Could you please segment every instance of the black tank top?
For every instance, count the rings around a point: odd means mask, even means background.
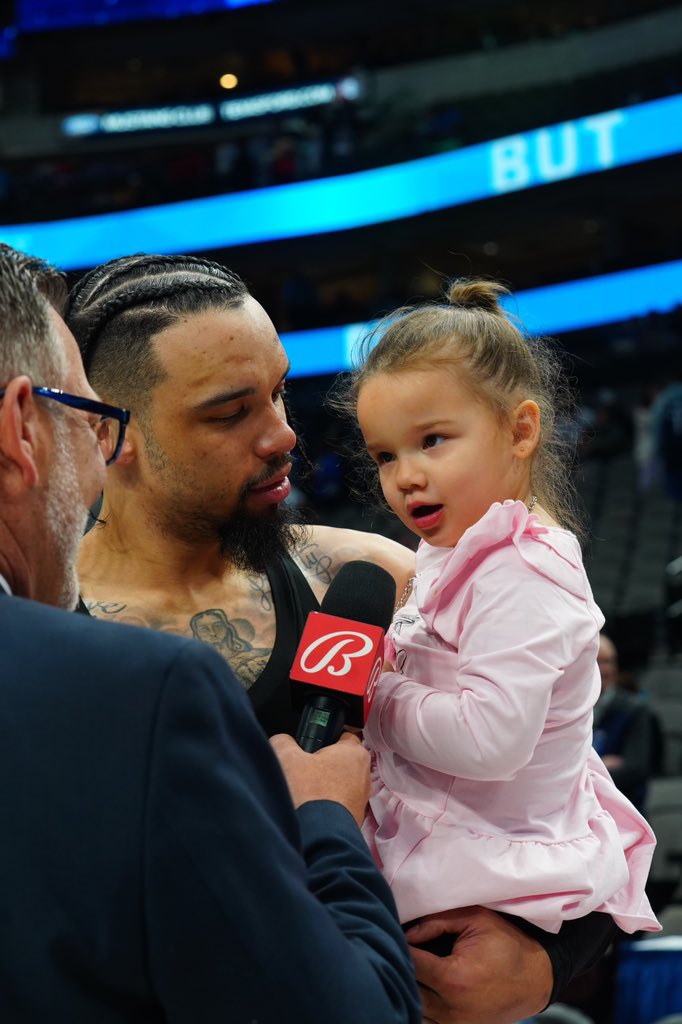
[[[287,556],[267,569],[267,573],[272,592],[276,621],[276,635],[272,653],[264,670],[248,692],[260,723],[269,736],[282,731],[295,736],[301,713],[292,711],[289,684],[289,673],[309,611],[319,611],[320,606],[303,574],[292,559]]]
[[[293,662],[297,645],[310,611],[319,611],[320,606],[303,574],[291,558],[287,556],[268,567],[267,574],[271,589],[276,619],[276,634],[273,649],[264,670],[248,691],[258,719],[268,735],[283,732],[295,735],[300,715],[292,710],[289,686],[289,672]],[[76,611],[87,615],[91,614],[80,597]]]

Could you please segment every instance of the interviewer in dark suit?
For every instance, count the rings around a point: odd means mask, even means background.
[[[100,406],[87,383],[76,344],[59,315],[65,289],[58,274],[26,256],[0,245],[0,1012],[3,1024],[144,1022],[266,1024],[417,1022],[421,1017],[413,972],[389,891],[374,868],[354,819],[362,819],[368,788],[367,756],[353,736],[316,755],[303,754],[288,736],[274,739],[287,779],[223,659],[204,644],[131,627],[113,626],[68,613],[76,601],[75,555],[87,514],[103,484],[105,459],[113,459],[125,425],[120,410]]]

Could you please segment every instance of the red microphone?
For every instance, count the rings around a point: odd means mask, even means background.
[[[377,682],[382,670],[384,655],[384,634],[390,623],[395,603],[396,589],[393,577],[381,567],[364,560],[345,563],[330,585],[321,604],[321,612],[310,612],[304,628],[290,675],[293,709],[303,711],[295,739],[303,749],[311,752],[337,741],[345,725],[362,728],[368,715]]]

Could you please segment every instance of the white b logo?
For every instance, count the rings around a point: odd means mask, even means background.
[[[348,674],[352,667],[352,660],[366,656],[373,649],[373,643],[369,637],[362,633],[349,630],[344,630],[330,633],[318,638],[309,645],[303,653],[300,660],[300,666],[302,670],[310,674],[315,674],[327,669],[330,675],[341,676]],[[331,663],[338,654],[342,663],[340,668],[335,668]],[[319,652],[319,648],[331,644],[326,651]],[[313,655],[317,652],[319,660],[312,662]],[[355,650],[343,650],[349,646],[356,646]],[[357,648],[357,640],[361,640],[361,646]],[[338,638],[333,644],[334,638]]]
[[[368,706],[372,702],[377,684],[383,670],[383,660],[381,656],[379,656],[374,665],[367,686],[365,699]]]

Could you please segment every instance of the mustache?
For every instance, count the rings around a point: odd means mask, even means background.
[[[292,453],[285,453],[276,456],[267,462],[263,470],[258,476],[247,482],[242,492],[242,496],[246,496],[251,488],[260,486],[270,480],[273,475],[291,464],[292,460]]]

